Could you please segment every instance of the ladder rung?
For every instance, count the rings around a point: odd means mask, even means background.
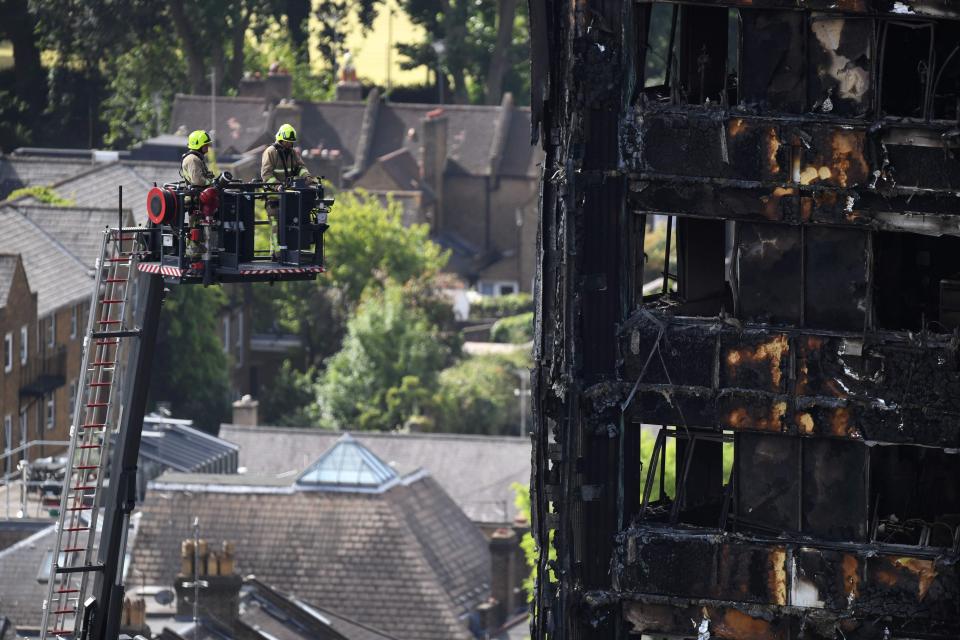
[[[97,382],[89,383],[89,385],[87,386],[94,387],[105,387],[110,386],[112,385],[112,381],[110,382]]]
[[[73,491],[84,491],[95,490],[97,486],[80,485],[78,486],[71,487],[72,492]]]
[[[55,566],[55,573],[79,573],[93,571],[100,571],[104,567],[101,565],[83,565],[85,566],[67,567],[63,567]]]
[[[81,425],[81,429],[96,428],[102,428],[106,426],[106,423],[89,423]]]
[[[96,444],[88,444],[84,445],[78,445],[77,448],[82,449],[86,449],[101,448],[102,445]]]
[[[107,407],[109,403],[99,402],[96,402],[92,403],[87,403],[85,406],[88,408],[92,408]]]
[[[123,300],[119,299],[107,299],[103,300],[98,301],[102,304],[119,304],[123,302]]]
[[[97,320],[98,324],[119,324],[123,321],[119,320]]]
[[[78,593],[81,591],[78,589],[58,589],[54,592],[60,594]]]
[[[93,332],[93,338],[110,338],[133,337],[140,335],[140,329],[128,329],[130,330],[106,331]]]
[[[112,366],[116,363],[113,361],[96,361],[92,363],[91,362],[91,366]]]
[[[119,344],[119,340],[98,340],[94,343],[97,345],[114,345]]]
[[[78,470],[88,470],[99,469],[99,466],[95,465],[77,465],[79,466],[74,466],[73,469]]]
[[[130,258],[129,259],[130,254],[126,254],[125,253],[125,257],[108,258],[107,261],[110,262],[116,263],[125,262],[129,262]]]
[[[88,510],[92,510],[92,506],[81,506],[77,507],[70,507],[65,510],[69,511],[77,511]]]
[[[63,531],[66,532],[73,532],[88,531],[90,527],[71,527],[69,528],[64,528]]]
[[[127,282],[128,279],[124,278],[107,278],[106,277],[105,282],[110,283],[123,283]]]
[[[54,629],[49,631],[50,634],[58,635],[59,634],[73,634],[75,630],[71,629],[67,629],[63,628],[65,629]]]
[[[52,611],[51,613],[55,615],[59,615],[72,613],[76,613],[76,608],[71,608],[73,609],[61,609]]]
[[[70,548],[65,548],[61,550],[61,552],[66,553],[74,553],[82,551],[84,551],[87,549],[84,547],[68,547]]]

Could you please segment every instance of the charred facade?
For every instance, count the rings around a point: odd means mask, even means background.
[[[530,0],[534,134],[546,151],[542,180],[537,299],[533,531],[543,552],[538,569],[534,639],[596,638],[857,639],[960,637],[960,187],[960,5],[946,0],[756,0],[683,2]],[[656,220],[666,231],[661,283],[653,291],[648,280]]]

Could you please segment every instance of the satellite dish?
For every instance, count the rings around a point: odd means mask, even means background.
[[[167,605],[172,603],[175,599],[175,594],[172,590],[164,589],[154,594],[154,598],[156,602],[162,605]]]

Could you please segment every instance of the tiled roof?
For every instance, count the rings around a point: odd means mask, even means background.
[[[369,158],[379,158],[405,147],[416,156],[419,151],[422,120],[427,113],[441,107],[447,120],[447,138],[449,170],[479,176],[489,175],[493,143],[502,108],[498,105],[446,105],[395,103],[385,102],[379,105]],[[364,102],[301,102],[301,125],[299,131],[301,146],[306,148],[321,147],[341,150],[345,168],[354,163],[365,108]],[[253,146],[263,135],[268,134],[269,117],[261,98],[217,98],[218,127],[229,133],[220,133],[221,143],[242,152]],[[539,152],[529,144],[530,109],[526,107],[515,107],[511,110],[504,158],[499,169],[501,175],[520,176],[535,176]],[[209,124],[210,104],[208,96],[176,95],[171,123],[173,129],[184,126],[188,131]]]
[[[19,257],[15,254],[4,254],[0,256],[0,309],[6,306],[9,293],[15,275]]]
[[[527,438],[439,434],[404,434],[356,432],[352,436],[404,476],[419,468],[426,468],[473,522],[510,523],[516,515],[511,486],[515,481],[526,487],[529,483],[531,448]],[[240,446],[240,466],[246,467],[251,474],[273,475],[286,473],[286,477],[298,474],[338,439],[342,432],[310,428],[246,427],[222,424],[219,436]]]
[[[47,583],[38,581],[37,577],[48,550],[52,549],[55,543],[55,531],[53,522],[49,522],[45,527],[0,552],[0,614],[10,619],[19,628],[36,628],[40,626],[41,606],[47,594]]]
[[[269,123],[269,114],[262,98],[236,97],[218,97],[216,105],[217,122],[214,131],[215,146],[218,152],[226,152],[231,149],[237,152],[243,152],[250,148],[265,131]],[[181,130],[188,132],[197,129],[206,129],[210,126],[211,105],[209,96],[176,94],[170,120],[171,131]]]
[[[489,595],[490,557],[484,535],[468,520],[433,479],[420,473],[379,494],[361,493],[244,488],[215,485],[217,476],[210,477],[206,485],[177,486],[178,474],[166,474],[152,486],[143,505],[139,532],[133,550],[133,564],[148,584],[172,584],[180,565],[180,541],[191,535],[193,518],[198,517],[205,540],[229,540],[235,543],[237,572],[256,575],[258,579],[311,605],[328,608],[404,640],[457,640],[471,637],[459,617]]]
[[[42,317],[64,306],[74,304],[89,298],[92,281],[88,266],[57,240],[19,212],[15,206],[1,205],[0,210],[0,254],[19,253],[21,257],[31,289],[38,294],[38,315]]]
[[[15,209],[60,243],[90,269],[94,269],[101,247],[103,231],[106,227],[115,227],[118,223],[117,209],[73,207],[59,207],[28,202],[18,201],[11,204]],[[124,217],[124,225],[130,225],[133,221],[130,211],[126,211]]]
[[[123,208],[132,211],[136,224],[147,224],[146,203],[147,194],[154,182],[160,184],[179,180],[179,166],[175,163],[139,163],[116,162],[97,166],[85,172],[70,177],[52,185],[58,195],[71,201],[74,206],[84,208],[112,209],[114,213],[112,225],[116,223],[116,213],[119,200],[119,186],[123,186]]]
[[[327,103],[306,103],[302,105],[302,134],[303,146],[309,148],[318,147],[330,149],[338,149],[344,159],[344,166],[351,166],[354,162],[365,106],[363,102],[329,102]]]
[[[71,176],[90,169],[93,164],[91,159],[4,156],[0,156],[0,200],[4,199],[9,193],[15,189],[27,186],[35,186],[50,185]]]

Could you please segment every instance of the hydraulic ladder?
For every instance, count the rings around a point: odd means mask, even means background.
[[[104,506],[104,482],[110,457],[109,451],[111,436],[118,429],[123,412],[122,397],[123,371],[128,341],[141,335],[139,329],[132,325],[130,306],[136,292],[137,232],[120,228],[105,231],[97,264],[87,329],[83,344],[82,373],[78,386],[56,531],[56,542],[52,553],[47,596],[43,604],[41,639],[79,638],[85,621],[84,608],[94,574],[103,570],[97,552],[100,537],[97,526],[100,508]]]

